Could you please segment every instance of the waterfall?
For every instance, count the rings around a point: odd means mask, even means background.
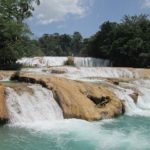
[[[18,60],[17,63],[22,64],[26,66],[38,67],[42,67],[55,66],[62,66],[67,59],[67,57],[35,57],[31,58],[23,58]]]
[[[139,85],[141,83],[140,79],[139,81],[137,80],[130,83],[124,83],[129,86],[127,87],[119,87],[125,85],[123,84],[119,86],[109,87],[111,91],[113,91],[116,95],[118,97],[122,100],[123,100],[126,108],[126,114],[131,116],[134,115],[146,116],[150,116],[150,89],[145,87],[146,85],[144,83],[146,83],[147,82],[142,82],[143,84]],[[137,102],[136,104],[132,98],[131,98],[130,94],[132,94],[136,91],[138,91],[138,97]]]
[[[47,121],[58,120],[63,119],[63,116],[61,108],[59,106],[55,100],[54,100],[52,92],[47,89],[44,88],[39,85],[32,85],[28,87],[31,88],[31,89],[33,93],[30,93],[25,91],[21,91],[21,93],[16,92],[13,88],[9,88],[9,86],[6,90],[7,94],[7,105],[9,112],[10,117],[10,121],[12,124],[19,123],[31,123]]]
[[[76,57],[75,56],[74,61],[77,67],[103,67],[110,66],[110,64],[109,60],[101,59],[94,58],[88,57],[83,58],[81,57]]]
[[[63,66],[65,61],[68,60],[68,57],[34,57],[32,58],[23,58],[18,60],[17,63],[22,64],[26,66],[38,67],[42,67],[57,66]],[[102,59],[98,59],[89,57],[74,57],[74,62],[77,67],[97,67],[104,66],[102,67],[110,66],[110,64],[109,60]]]

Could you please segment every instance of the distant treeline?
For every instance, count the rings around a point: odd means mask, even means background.
[[[33,2],[39,4],[40,4],[38,0],[24,0],[20,1],[16,0],[4,0],[0,2],[0,69],[5,69],[5,68],[14,64],[17,59],[22,57],[45,56],[74,56],[95,57],[100,58],[109,59],[114,66],[131,67],[150,67],[150,21],[147,15],[131,16],[124,16],[120,23],[112,22],[108,21],[103,23],[100,27],[98,32],[92,36],[88,38],[83,38],[79,32],[76,32],[72,35],[55,33],[53,34],[45,34],[38,39],[31,38],[32,34],[28,26],[23,21],[31,16],[34,9],[33,6]]]

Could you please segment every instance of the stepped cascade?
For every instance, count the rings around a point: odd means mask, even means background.
[[[36,68],[25,68],[21,70],[24,72],[35,73],[49,74],[47,75],[53,74],[59,76],[68,78],[73,79],[89,78],[95,80],[93,79],[104,78],[140,78],[148,78],[149,74],[150,74],[150,70],[146,69],[142,69],[128,68],[103,67],[77,67],[63,66],[60,66],[56,67],[52,67],[48,68],[44,67],[40,68],[34,67]],[[58,75],[57,73],[58,71]]]
[[[69,60],[68,59],[68,57],[34,57],[32,58],[23,58],[18,60],[17,63],[22,64],[26,66],[42,67],[55,66],[63,66],[65,61]],[[110,64],[109,60],[93,58],[89,57],[73,57],[75,65],[78,67],[99,67],[104,66],[102,67],[110,66]]]

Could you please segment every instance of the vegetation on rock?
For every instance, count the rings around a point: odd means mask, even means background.
[[[75,66],[74,59],[73,57],[68,57],[68,61],[67,59],[64,63],[64,65],[69,66]]]

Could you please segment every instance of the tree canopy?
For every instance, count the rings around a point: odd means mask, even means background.
[[[25,38],[29,37],[30,32],[31,33],[29,28],[28,27],[24,22],[24,20],[31,16],[32,16],[32,11],[34,10],[33,6],[33,2],[37,2],[35,3],[39,4],[39,1],[37,0],[0,0],[0,68],[3,69],[4,69],[10,66],[20,57],[24,56],[23,55],[21,52],[24,47],[24,42]]]
[[[114,67],[115,66],[122,66],[129,67],[127,66],[138,67],[149,67],[150,65],[149,59],[150,57],[150,20],[149,20],[147,15],[141,15],[139,16],[124,16],[121,23],[119,23],[109,22],[109,21],[102,24],[99,31],[91,38],[89,45],[88,54],[94,57],[106,58],[110,59]]]
[[[44,53],[45,55],[50,56],[71,56],[69,55],[79,56],[83,45],[83,40],[82,35],[78,32],[74,32],[74,34],[72,35],[64,34],[60,35],[59,33],[49,34],[45,34],[41,37],[39,39],[39,43],[40,47]]]

